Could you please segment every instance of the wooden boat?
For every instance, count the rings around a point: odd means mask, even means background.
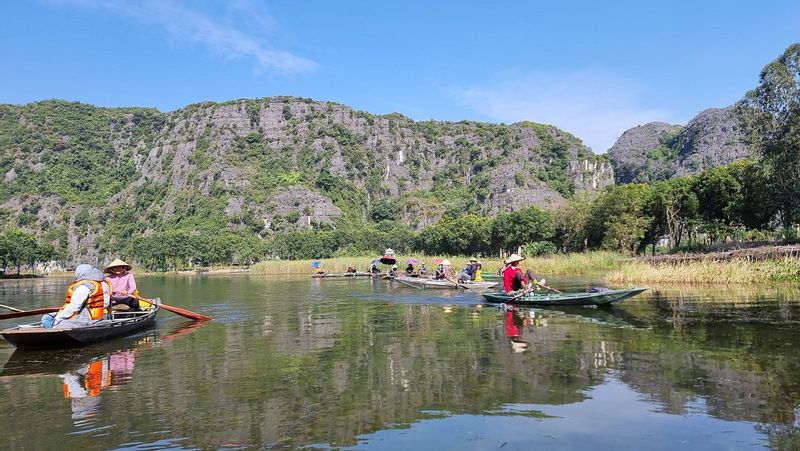
[[[371,277],[373,274],[366,272],[358,272],[354,273],[333,273],[315,274],[310,277],[312,278],[342,278],[365,277]]]
[[[129,311],[113,311],[111,319],[100,321],[94,325],[67,329],[51,328],[47,329],[42,327],[40,323],[22,325],[0,331],[1,335],[10,343],[18,348],[59,348],[80,346],[95,342],[108,340],[117,337],[130,334],[151,327],[160,308],[157,303],[151,305],[149,310],[137,312]]]
[[[612,290],[592,292],[568,293],[536,292],[528,293],[516,299],[511,299],[514,297],[503,292],[497,293],[487,293],[483,294],[484,298],[491,303],[501,303],[523,305],[548,306],[576,306],[593,305],[597,306],[608,305],[639,294],[646,290],[646,288],[632,288],[634,289]]]
[[[402,283],[414,286],[418,288],[456,289],[462,288],[465,289],[487,289],[496,286],[499,282],[458,282],[445,279],[441,279],[437,280],[428,278],[399,276],[394,278],[395,280]]]

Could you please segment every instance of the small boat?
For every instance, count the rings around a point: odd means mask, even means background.
[[[470,289],[487,289],[496,286],[499,282],[466,282],[454,281],[446,279],[437,279],[439,280],[419,277],[413,277],[399,276],[394,278],[395,280],[402,283],[414,286],[420,288],[459,289],[457,288]]]
[[[342,278],[365,277],[371,277],[373,274],[366,272],[358,272],[354,273],[331,273],[315,274],[310,277],[312,278]]]
[[[553,306],[578,306],[593,305],[597,306],[608,305],[639,294],[646,290],[646,288],[631,288],[633,289],[611,290],[592,292],[566,293],[538,292],[532,292],[515,299],[514,297],[503,292],[495,293],[487,293],[483,294],[484,298],[491,303],[501,303],[522,305]]]
[[[151,327],[160,308],[157,301],[144,311],[112,311],[112,319],[100,320],[94,325],[67,329],[53,328],[43,328],[40,323],[22,325],[0,331],[1,335],[10,343],[18,348],[60,348],[80,346],[129,334]]]

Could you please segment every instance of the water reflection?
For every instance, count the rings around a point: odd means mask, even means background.
[[[104,359],[111,384],[99,390],[102,401],[91,414],[93,446],[103,449],[148,444],[208,449],[234,445],[254,448],[318,446],[323,447],[396,448],[408,446],[453,449],[583,448],[588,441],[597,449],[716,449],[755,447],[797,448],[800,398],[800,337],[797,333],[800,305],[790,294],[769,291],[736,299],[736,292],[713,295],[701,291],[658,289],[609,309],[496,309],[472,293],[394,288],[383,282],[237,278],[196,280],[182,285],[181,279],[145,280],[150,291],[186,308],[227,313],[195,333],[174,331],[185,339],[169,341],[159,333],[142,336],[153,340],[84,350],[86,358],[72,357],[63,368],[42,369],[14,354],[2,373],[23,366],[18,377],[0,377],[0,448],[85,446],[72,435],[90,430],[64,421],[73,414],[62,395],[62,377],[32,378],[32,374],[74,374],[79,387],[86,391],[89,365]],[[111,356],[132,352],[131,373],[120,372],[121,385],[116,385]],[[29,417],[56,426],[50,437],[37,435],[26,426]]]
[[[97,348],[93,347],[57,350],[16,350],[5,364],[0,375],[5,380],[29,376],[44,376],[55,375],[60,379],[62,396],[70,402],[71,417],[77,430],[86,430],[94,421],[100,407],[101,393],[110,388],[128,384],[132,379],[136,358],[139,353],[152,349],[195,331],[207,323],[201,322],[193,322],[182,324],[161,336],[151,332],[137,338],[122,342],[126,346],[97,356]],[[105,346],[115,346],[115,341]]]

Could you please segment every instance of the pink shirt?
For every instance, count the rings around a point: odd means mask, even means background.
[[[107,277],[110,281],[112,285],[112,298],[120,298],[128,296],[120,293],[126,292],[129,296],[137,289],[135,281],[132,273],[128,272],[120,275],[109,274]]]

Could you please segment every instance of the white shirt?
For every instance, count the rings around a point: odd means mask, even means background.
[[[76,313],[81,310],[91,293],[91,289],[85,284],[81,284],[74,289],[69,303],[61,310],[56,315],[55,320],[57,321],[69,318]],[[103,290],[104,307],[108,307],[110,304],[110,291],[108,285],[104,282],[100,282]],[[84,309],[87,313],[88,316],[88,310]]]

